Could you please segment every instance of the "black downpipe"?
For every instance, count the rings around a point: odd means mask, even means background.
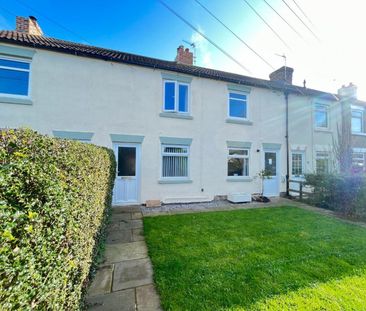
[[[286,141],[286,196],[289,197],[289,154],[289,107],[288,92],[289,91],[285,90],[284,95],[285,95],[286,111],[286,137],[285,135]]]

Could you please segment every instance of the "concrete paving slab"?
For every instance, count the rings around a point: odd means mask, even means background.
[[[141,206],[139,205],[132,205],[128,206],[116,206],[112,207],[112,212],[119,213],[123,213],[140,212],[141,210]]]
[[[137,309],[140,311],[159,311],[163,309],[161,309],[159,297],[153,284],[143,286],[139,287],[136,288],[136,293]]]
[[[134,220],[119,222],[119,229],[122,230],[131,229],[142,228],[143,226],[142,220],[140,219],[136,220]]]
[[[110,244],[106,244],[105,255],[105,264],[117,263],[121,261],[145,258],[147,257],[147,249],[146,245],[144,241],[138,241],[136,242],[126,243]]]
[[[132,230],[108,230],[107,233],[106,242],[107,244],[126,243],[131,242],[133,241],[132,234]]]
[[[142,213],[140,212],[133,212],[135,213],[131,213],[131,219],[142,219]]]
[[[113,211],[110,218],[110,222],[112,222],[124,220],[131,220],[132,214],[133,213],[113,213]]]
[[[94,311],[136,311],[135,300],[135,289],[128,289],[126,290],[120,291],[104,295],[87,298],[86,302],[87,304],[87,310]]]
[[[111,291],[112,285],[113,269],[113,265],[106,265],[98,268],[95,275],[92,283],[89,288],[88,292],[88,296],[90,297],[104,294],[112,292]]]
[[[151,262],[148,257],[143,259],[131,260],[125,261],[115,264],[115,267],[113,277],[113,283],[112,290],[116,291],[143,285],[151,284],[153,282],[152,275],[153,275]]]
[[[144,240],[143,229],[144,228],[138,228],[136,229],[132,229],[132,241],[142,241]]]

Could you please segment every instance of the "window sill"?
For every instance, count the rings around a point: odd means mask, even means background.
[[[333,132],[328,128],[315,128],[314,131],[316,132],[331,133]]]
[[[160,184],[177,184],[190,183],[194,182],[190,179],[185,178],[179,179],[180,178],[176,179],[159,179],[158,182]]]
[[[171,118],[186,119],[191,120],[194,118],[191,115],[187,114],[180,113],[174,112],[162,112],[158,115],[161,117]]]
[[[249,182],[253,181],[253,178],[249,177],[239,177],[231,176],[226,178],[226,181],[231,182]]]
[[[226,121],[226,123],[238,124],[249,125],[253,125],[253,122],[245,119],[241,119],[227,118]]]
[[[20,98],[13,96],[0,95],[0,103],[13,104],[28,105],[32,105],[33,103],[31,99],[29,98]]]
[[[366,136],[366,133],[358,132],[352,132],[352,135],[359,136]]]

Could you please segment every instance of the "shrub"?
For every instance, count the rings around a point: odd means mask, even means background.
[[[63,140],[40,135],[30,130],[0,130],[0,291],[0,309],[7,310],[21,309],[54,310],[75,310],[80,308],[82,294],[88,279],[89,272],[101,234],[108,209],[111,203],[111,195],[115,171],[115,163],[113,152],[109,149],[79,142]]]
[[[319,207],[334,210],[348,216],[361,216],[365,214],[366,208],[366,180],[364,176],[358,175],[324,174],[311,174],[306,176],[306,184],[313,188],[313,194],[309,198],[309,202]]]

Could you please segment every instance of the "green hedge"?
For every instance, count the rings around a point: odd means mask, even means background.
[[[91,265],[94,259],[111,201],[111,196],[115,172],[115,161],[113,153],[110,149],[79,142],[63,140],[40,135],[30,130],[0,130],[0,226],[0,310],[78,310],[81,306],[82,294],[86,286]]]
[[[362,175],[352,175],[330,174],[310,174],[306,176],[306,184],[313,188],[313,194],[309,197],[308,202],[322,208],[333,210],[347,216],[353,216],[359,218],[366,218],[366,178]]]

